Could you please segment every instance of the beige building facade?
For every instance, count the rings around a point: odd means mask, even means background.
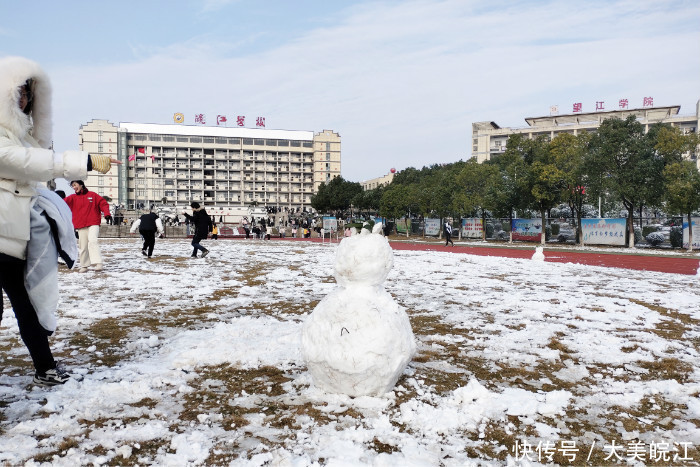
[[[383,186],[389,185],[393,180],[395,174],[395,170],[393,169],[389,173],[381,177],[376,178],[361,182],[362,189],[365,191],[374,189]]]
[[[648,131],[649,126],[659,122],[668,123],[686,133],[698,133],[700,126],[700,100],[696,106],[695,114],[687,115],[680,115],[680,106],[652,107],[611,111],[605,111],[526,118],[527,127],[519,128],[501,127],[492,121],[477,122],[472,124],[472,157],[476,157],[478,163],[490,160],[492,156],[504,153],[509,136],[515,134],[522,134],[531,139],[543,135],[551,139],[561,133],[570,133],[575,135],[582,131],[594,133],[603,120],[609,118],[616,118],[625,119],[630,115],[636,116],[637,120],[645,126],[645,131]],[[700,169],[697,150],[685,155],[691,160],[695,161]]]
[[[105,120],[92,120],[80,128],[80,145],[82,150],[118,158],[124,163],[112,168],[109,173],[102,175],[91,172],[86,182],[89,188],[131,209],[149,206],[154,203],[186,206],[193,200],[220,211],[253,204],[281,209],[311,209],[310,200],[320,184],[340,175],[341,165],[341,140],[339,134],[331,130],[315,133],[311,131],[258,129],[133,123],[113,124]]]

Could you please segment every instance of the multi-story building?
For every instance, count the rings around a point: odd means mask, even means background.
[[[700,101],[697,102],[695,115],[679,115],[680,106],[654,107],[583,113],[526,118],[527,127],[519,128],[501,127],[492,121],[472,123],[472,157],[476,157],[479,163],[490,160],[492,156],[504,152],[509,136],[515,134],[522,134],[531,139],[543,135],[551,139],[561,133],[570,133],[575,135],[582,131],[595,132],[603,120],[609,118],[616,118],[625,119],[630,115],[636,116],[637,120],[645,126],[647,132],[650,125],[661,122],[670,124],[681,129],[685,133],[698,133],[700,126]],[[697,150],[685,155],[690,159],[696,161],[700,170],[700,162]]]
[[[254,204],[268,207],[310,209],[310,200],[320,184],[340,175],[341,165],[340,135],[328,129],[318,133],[304,131],[129,123],[113,124],[105,120],[93,120],[80,128],[80,148],[88,152],[108,155],[124,161],[122,165],[113,167],[109,173],[103,175],[91,172],[85,183],[92,189],[129,208],[136,208],[154,203],[163,203],[184,206],[196,201],[220,210]]]
[[[381,177],[376,178],[360,182],[362,187],[364,191],[371,190],[377,188],[381,186],[385,186],[391,183],[394,177],[396,170],[392,168],[388,174]]]

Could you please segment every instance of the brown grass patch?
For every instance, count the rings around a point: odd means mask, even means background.
[[[395,446],[391,444],[385,443],[381,441],[375,437],[372,442],[371,441],[367,447],[378,453],[386,453],[390,454],[395,452],[399,452],[401,451],[400,447]]]
[[[251,287],[259,286],[265,284],[265,281],[262,277],[262,270],[255,268],[247,268],[240,271],[238,271],[237,278],[244,284]]]
[[[190,384],[198,389],[194,392],[186,394],[184,398],[184,408],[179,418],[183,421],[196,421],[199,414],[219,413],[223,418],[221,424],[223,429],[229,430],[246,425],[250,422],[246,419],[246,414],[263,412],[270,410],[272,414],[277,410],[274,402],[266,406],[246,407],[237,406],[233,404],[233,398],[244,391],[249,394],[259,394],[268,399],[285,394],[282,385],[292,379],[279,369],[271,367],[264,367],[247,370],[238,369],[229,365],[220,365],[212,367],[206,367],[197,370],[198,378]]]
[[[675,380],[681,384],[687,383],[693,371],[693,366],[676,358],[665,358],[649,362],[638,362],[639,366],[648,370],[649,373],[641,375],[641,380],[667,380],[671,379]]]

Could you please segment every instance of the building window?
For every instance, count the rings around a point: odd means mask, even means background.
[[[100,186],[104,185],[104,177],[99,177],[98,180],[98,185]]]
[[[98,141],[102,141],[103,139],[103,132],[104,131],[100,130],[98,132]]]
[[[331,149],[331,144],[330,142],[326,142],[326,151],[330,151]]]
[[[330,153],[326,153],[326,161],[330,161]]]

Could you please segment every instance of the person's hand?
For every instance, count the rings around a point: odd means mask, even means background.
[[[105,215],[105,219],[107,222],[111,222],[112,220],[112,216],[108,215],[106,217]]]
[[[122,161],[117,159],[111,158],[110,161],[111,164],[117,164],[119,165],[123,163]]]

